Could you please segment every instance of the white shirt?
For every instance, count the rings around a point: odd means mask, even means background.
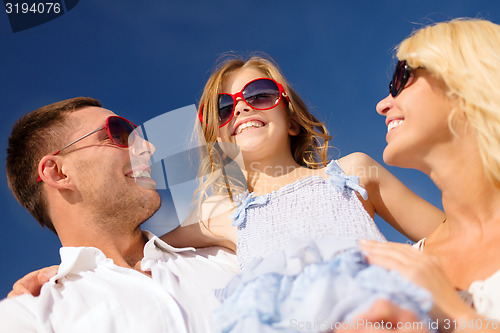
[[[220,305],[214,294],[214,290],[222,287],[237,273],[236,256],[216,247],[195,250],[194,248],[173,248],[149,232],[144,232],[149,239],[144,248],[144,257],[140,264],[143,271],[151,271],[151,278],[135,270],[117,266],[98,249],[90,247],[64,247],[60,249],[61,261],[58,274],[42,287],[40,296],[24,295],[0,301],[0,332],[83,332],[87,333],[110,332],[130,333],[145,332],[210,332],[212,324],[212,312]]]

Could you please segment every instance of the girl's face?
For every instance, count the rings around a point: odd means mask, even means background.
[[[290,152],[290,143],[289,136],[298,134],[300,127],[290,120],[287,113],[287,105],[283,96],[280,103],[271,109],[263,110],[255,110],[247,104],[240,98],[237,99],[234,111],[234,115],[230,122],[219,129],[219,140],[223,142],[230,142],[237,145],[246,158],[260,158],[270,154],[276,154],[280,151],[285,151]],[[225,93],[234,94],[241,91],[246,84],[255,79],[268,77],[258,69],[249,67],[251,68],[242,68],[231,72],[223,83],[221,93]]]
[[[442,80],[437,78],[425,69],[414,69],[404,89],[395,98],[390,94],[379,102],[376,107],[378,113],[386,117],[386,123],[388,130],[386,137],[387,144],[383,156],[386,164],[420,169],[419,164],[425,162],[425,158],[436,152],[454,137],[448,126],[448,117],[455,104],[446,94],[446,88]]]

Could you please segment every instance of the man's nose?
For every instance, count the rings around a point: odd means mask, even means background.
[[[143,137],[142,133],[136,133],[133,144],[130,147],[131,151],[131,155],[132,154],[136,156],[142,156],[146,154],[148,154],[150,158],[154,153],[156,149],[154,145]]]

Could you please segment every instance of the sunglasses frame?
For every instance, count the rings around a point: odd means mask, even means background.
[[[389,84],[389,92],[393,98],[397,97],[405,87],[411,75],[413,68],[408,65],[405,60],[400,60],[396,64],[392,78]],[[396,88],[396,84],[398,80],[399,75],[398,74],[400,70],[404,70],[401,77],[401,83],[399,87],[400,88]]]
[[[102,130],[106,129],[108,136],[112,143],[119,147],[123,148],[127,148],[131,146],[135,140],[135,135],[133,138],[132,143],[125,145],[120,144],[114,140],[109,128],[109,122],[111,118],[117,118],[127,123],[132,126],[133,130],[129,134],[133,132],[138,126],[129,120],[125,118],[118,116],[110,116],[106,118],[106,119],[104,124],[96,129],[90,132],[75,140],[50,155],[55,156],[65,149],[80,141],[89,136]],[[39,174],[37,182],[43,181],[42,180]]]
[[[255,110],[268,110],[278,106],[282,99],[282,95],[286,99],[288,103],[290,102],[289,98],[284,89],[282,85],[273,79],[263,77],[265,78],[259,78],[252,80],[245,84],[245,86],[238,92],[234,94],[224,93],[219,93],[218,96],[223,95],[227,95],[231,97],[233,101],[233,106],[232,110],[231,115],[228,120],[221,124],[219,122],[219,128],[224,126],[230,122],[234,116],[236,104],[237,104],[237,98],[241,98],[244,102],[246,104],[250,107]],[[265,108],[257,108],[249,104],[247,100],[243,97],[243,91],[247,88],[249,84],[262,80],[268,80],[273,82],[278,87],[279,97],[276,103],[272,106]],[[203,123],[203,112],[204,104],[202,105],[199,112],[199,118],[201,123]],[[217,111],[219,115],[219,105],[217,105]]]

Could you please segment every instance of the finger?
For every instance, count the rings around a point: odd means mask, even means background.
[[[14,293],[18,294],[19,293],[23,294],[24,293],[28,293],[34,296],[38,296],[41,288],[41,284],[38,280],[39,271],[35,271],[26,275],[19,280],[14,283],[13,289]]]
[[[362,239],[359,243],[361,248],[369,250],[374,250],[379,249],[377,250],[394,251],[401,252],[416,253],[420,253],[420,251],[412,247],[411,245],[407,244],[392,242],[380,242]]]
[[[379,264],[385,267],[390,264],[392,266],[388,269],[394,269],[394,265],[400,268],[405,267],[410,264],[412,265],[422,257],[420,252],[405,244],[387,243],[364,242],[360,244],[361,248],[366,254],[367,260],[371,263]]]
[[[390,270],[395,269],[397,270],[404,269],[411,263],[415,263],[417,259],[403,253],[397,253],[394,251],[389,251],[386,249],[367,249],[369,250],[364,250],[366,255],[366,259],[368,263],[381,266],[386,268]]]
[[[37,277],[39,282],[42,284],[43,284],[49,281],[50,279],[51,278],[57,274],[59,265],[55,265],[53,266],[47,267],[40,270]]]
[[[16,282],[13,286],[13,290],[8,293],[7,297],[10,298],[11,298],[25,294],[30,294],[29,290],[24,287],[23,285],[19,284]]]

